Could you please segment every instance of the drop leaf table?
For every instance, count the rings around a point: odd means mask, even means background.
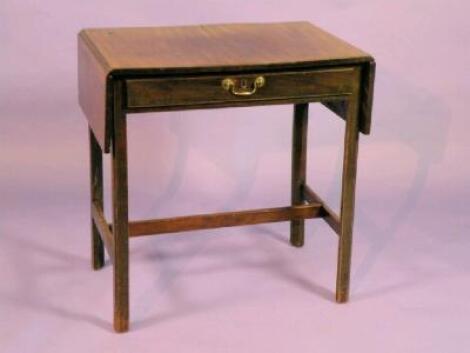
[[[339,237],[336,302],[344,302],[348,300],[359,132],[369,135],[370,131],[375,62],[371,56],[338,38],[307,22],[284,23],[200,25],[194,26],[83,29],[78,36],[78,61],[79,103],[88,121],[91,165],[91,209],[92,263],[94,270],[104,266],[104,248],[107,252],[113,265],[114,287],[114,327],[117,332],[127,331],[129,324],[129,238],[147,235],[282,221],[290,221],[290,243],[298,248],[304,244],[304,219],[323,218]],[[293,104],[293,120],[291,204],[283,207],[186,216],[162,219],[128,221],[128,180],[126,122],[128,113],[268,105],[273,104]],[[338,215],[306,184],[306,163],[308,108],[314,102],[321,103],[345,121],[344,153],[341,204]],[[106,220],[103,210],[103,178],[102,161],[103,153],[112,153],[112,223]]]

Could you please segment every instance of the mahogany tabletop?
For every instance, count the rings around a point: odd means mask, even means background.
[[[288,22],[282,23],[215,24],[172,27],[146,27],[83,29],[79,35],[90,44],[101,58],[104,66],[112,70],[133,70],[146,69],[162,71],[167,70],[206,70],[226,68],[254,68],[278,66],[321,65],[366,62],[371,60],[370,55],[361,50],[308,22]]]
[[[360,66],[363,70],[362,79],[363,101],[367,103],[361,109],[361,131],[365,133],[369,132],[371,93],[374,69],[374,60],[370,55],[363,51],[308,22],[285,22],[283,23],[255,23],[198,25],[171,27],[140,27],[83,29],[78,36],[78,54],[79,102],[102,148],[108,153],[110,144],[110,122],[112,118],[113,90],[113,80],[126,80],[133,77],[151,77],[213,73],[238,73],[266,71],[280,71],[345,66]]]

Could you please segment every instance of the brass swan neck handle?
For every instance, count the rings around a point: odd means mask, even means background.
[[[257,76],[253,82],[249,86],[247,79],[243,79],[237,80],[231,78],[227,78],[223,79],[221,83],[223,88],[227,91],[236,96],[251,96],[256,92],[258,88],[265,86],[266,82],[265,78],[262,76]]]

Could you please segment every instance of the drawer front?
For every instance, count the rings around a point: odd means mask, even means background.
[[[135,79],[126,80],[127,98],[127,108],[136,108],[181,107],[189,106],[222,105],[240,105],[252,103],[259,101],[273,101],[278,100],[285,101],[303,99],[314,99],[319,97],[351,94],[359,82],[359,70],[354,67],[294,72],[227,75],[169,78]]]

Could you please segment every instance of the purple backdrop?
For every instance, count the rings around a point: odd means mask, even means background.
[[[469,157],[470,45],[469,6],[464,0],[274,1],[207,0],[203,1],[62,1],[2,0],[0,12],[0,352],[309,352],[459,352],[470,344],[470,261],[469,252],[470,174]],[[373,54],[378,64],[372,135],[362,139],[360,149],[351,300],[346,306],[333,303],[337,239],[322,221],[308,221],[306,247],[297,250],[287,245],[288,223],[194,232],[178,236],[151,237],[131,242],[131,331],[123,336],[112,333],[112,267],[92,273],[89,263],[89,236],[87,126],[77,103],[76,57],[76,34],[82,27],[190,24],[308,19]],[[285,205],[289,201],[291,106],[138,115],[129,117],[130,218],[149,218],[180,214]],[[309,137],[308,180],[331,204],[338,205],[343,122],[316,104],[311,109]]]

